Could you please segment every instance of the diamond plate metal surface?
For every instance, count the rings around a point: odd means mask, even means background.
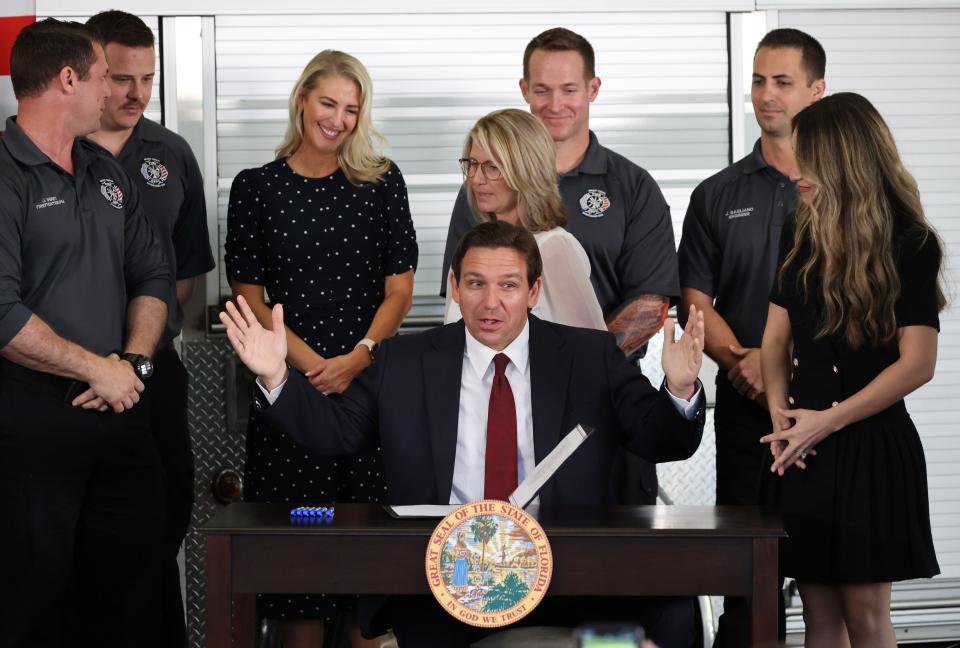
[[[184,343],[183,359],[190,376],[188,411],[196,474],[194,484],[195,503],[192,524],[185,541],[186,610],[189,647],[194,648],[205,648],[205,611],[204,542],[196,528],[206,522],[221,505],[214,500],[211,489],[212,478],[224,468],[232,468],[242,475],[244,452],[244,440],[241,426],[236,425],[236,369],[233,353],[225,337]],[[245,422],[246,411],[242,413]]]
[[[714,425],[714,409],[708,408],[702,441],[696,453],[687,460],[658,464],[657,469],[660,486],[669,496],[674,504],[687,505],[702,505],[711,506],[715,505],[716,463]]]
[[[704,433],[700,446],[692,457],[684,461],[657,464],[657,471],[660,487],[670,498],[673,503],[677,504],[714,506],[715,500],[716,464],[713,407],[707,409]],[[644,374],[655,388],[660,385],[664,377],[661,364],[661,356],[663,344],[663,331],[650,339],[645,357],[641,360],[640,365]],[[701,374],[703,383],[713,380],[712,374],[708,377]],[[679,339],[681,332],[678,326],[674,334]]]

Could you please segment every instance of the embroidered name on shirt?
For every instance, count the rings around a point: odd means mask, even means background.
[[[725,213],[726,219],[731,220],[746,217],[750,215],[754,209],[754,207],[746,207],[737,209],[729,210]]]
[[[55,206],[65,204],[65,200],[59,198],[55,197],[48,197],[41,199],[41,201],[34,206],[37,210]]]

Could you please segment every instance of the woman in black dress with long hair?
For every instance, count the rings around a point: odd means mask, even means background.
[[[903,166],[888,127],[871,103],[858,94],[839,92],[803,110],[793,119],[800,202],[781,239],[781,260],[772,295],[762,348],[763,378],[774,432],[761,440],[771,445],[772,471],[782,476],[781,504],[788,537],[783,546],[783,575],[796,577],[803,603],[807,646],[894,648],[897,642],[890,619],[891,582],[939,574],[930,528],[925,459],[919,436],[902,399],[933,377],[936,361],[940,313],[945,303],[939,279],[943,246],[924,216],[916,183]]]

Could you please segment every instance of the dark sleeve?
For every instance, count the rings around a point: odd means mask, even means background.
[[[695,289],[712,297],[716,294],[717,281],[720,270],[720,251],[715,238],[714,229],[709,219],[705,188],[701,183],[692,194],[684,220],[678,253],[680,287]]]
[[[418,262],[418,246],[414,227],[409,206],[407,189],[399,168],[391,162],[390,168],[384,177],[379,188],[388,221],[389,239],[385,271],[386,275],[397,275],[416,269]]]
[[[931,234],[924,241],[906,240],[901,242],[902,249],[898,262],[898,268],[901,284],[901,294],[895,305],[895,313],[898,327],[914,325],[925,325],[940,330],[937,299],[937,288],[942,256],[942,251],[937,237]]]
[[[21,236],[25,221],[25,211],[23,199],[19,192],[5,182],[0,182],[0,348],[7,345],[27,322],[33,312],[21,302],[21,294],[20,290],[22,274],[21,255]]]
[[[259,387],[254,384],[256,403],[253,408],[271,425],[299,444],[330,456],[354,454],[373,445],[378,437],[378,396],[384,368],[388,361],[388,341],[377,347],[375,362],[357,376],[344,393],[338,396],[326,396],[318,392],[300,372],[291,369],[287,382],[274,404],[269,406]]]
[[[452,212],[448,230],[442,266],[440,295],[446,297],[447,279],[455,250],[459,241],[477,222],[467,198],[465,182],[459,190]]]
[[[186,279],[204,274],[214,268],[215,264],[209,241],[206,206],[203,188],[203,181],[198,164],[192,153],[188,149],[182,151],[182,158],[181,168],[185,170],[184,199],[172,235],[176,265],[176,280]]]
[[[782,227],[779,244],[778,258],[769,301],[785,309],[789,307],[789,296],[793,289],[792,285],[794,273],[790,273],[781,280],[781,271],[786,257],[793,248],[795,240],[795,224],[794,215],[790,214]]]
[[[679,285],[676,246],[669,208],[660,189],[650,175],[644,171],[636,187],[624,186],[625,196],[633,196],[632,204],[627,208],[626,223],[623,245],[616,264],[625,304],[646,293],[666,296],[675,304],[679,295]]]
[[[613,336],[609,335],[603,350],[604,361],[610,387],[610,392],[619,426],[623,432],[622,441],[627,448],[642,458],[652,462],[674,461],[689,458],[697,449],[701,440],[705,419],[705,399],[701,385],[697,412],[692,420],[687,420],[677,410],[666,390],[665,382],[659,391],[653,388],[640,370],[629,362],[617,346]]]
[[[263,207],[257,169],[247,169],[240,172],[235,178],[231,186],[228,206],[227,229],[225,244],[225,264],[227,277],[243,283],[258,285],[266,285],[266,277],[265,258],[260,237],[260,224]]]
[[[173,273],[164,253],[162,246],[148,222],[140,202],[140,191],[128,178],[126,185],[128,199],[125,207],[124,244],[124,278],[127,288],[128,300],[140,296],[153,296],[167,303],[171,303],[174,293]]]

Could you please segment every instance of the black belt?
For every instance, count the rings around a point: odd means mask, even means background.
[[[65,402],[70,402],[89,388],[87,383],[69,378],[31,369],[7,360],[0,360],[0,376],[4,380],[11,380],[35,387]]]

